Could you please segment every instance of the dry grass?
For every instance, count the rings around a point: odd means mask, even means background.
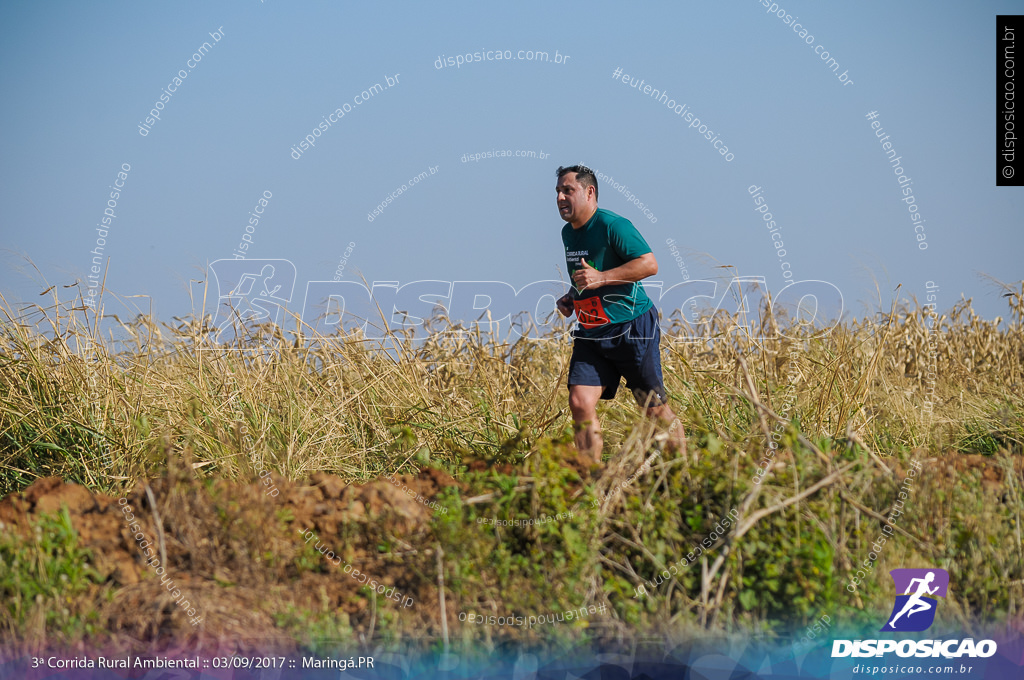
[[[0,378],[3,391],[0,415],[0,494],[22,487],[40,475],[57,474],[108,490],[154,471],[147,454],[163,436],[191,445],[198,470],[230,477],[269,467],[295,479],[321,470],[359,479],[400,469],[414,457],[456,464],[465,456],[493,457],[529,451],[540,438],[563,433],[568,423],[564,382],[571,346],[562,340],[522,338],[510,344],[474,332],[440,333],[415,343],[410,335],[392,335],[388,353],[367,341],[318,338],[316,344],[285,337],[280,328],[242,329],[250,335],[227,346],[212,345],[209,319],[171,326],[143,317],[118,325],[119,342],[95,340],[95,321],[61,304],[55,293],[51,307],[6,312]],[[748,334],[724,313],[695,328],[677,323],[662,339],[666,386],[689,428],[706,426],[724,441],[748,441],[756,422],[747,400],[736,395],[750,392],[740,372],[740,357],[749,365],[754,388],[767,406],[779,408],[787,390],[797,398],[786,419],[797,419],[805,435],[840,441],[852,433],[882,455],[916,448],[977,450],[1021,443],[1021,396],[1024,386],[1023,286],[1008,290],[1012,321],[983,320],[963,301],[935,322],[934,392],[927,379],[929,319],[924,309],[895,308],[874,318],[840,326],[820,337],[780,337],[775,318]],[[606,408],[607,453],[627,439],[637,418],[627,390]],[[773,337],[759,342],[749,335]]]

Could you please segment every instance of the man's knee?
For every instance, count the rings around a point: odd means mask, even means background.
[[[569,400],[570,409],[575,420],[581,420],[592,419],[596,413],[596,407],[599,396],[595,397],[581,390],[574,390],[570,389]]]

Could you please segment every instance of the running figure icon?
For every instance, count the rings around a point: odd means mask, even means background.
[[[296,270],[294,264],[287,259],[265,259],[257,260],[223,259],[209,263],[210,278],[216,282],[217,290],[216,314],[213,325],[217,329],[216,342],[225,342],[232,334],[225,332],[236,324],[281,324],[295,288]]]
[[[906,613],[908,619],[915,613],[927,611],[933,609],[936,604],[924,600],[923,595],[934,595],[939,588],[937,585],[929,589],[929,585],[935,580],[935,572],[929,571],[924,578],[916,578],[911,580],[906,590],[903,594],[907,596],[914,587],[914,583],[918,584],[916,592],[911,595],[898,614],[896,614],[888,624],[889,627],[895,629],[895,622]]]

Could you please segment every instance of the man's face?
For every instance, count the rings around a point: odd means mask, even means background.
[[[561,217],[564,221],[575,224],[584,213],[588,212],[589,197],[594,193],[594,187],[584,187],[577,181],[575,172],[566,172],[558,181],[556,185],[557,199],[557,206]]]

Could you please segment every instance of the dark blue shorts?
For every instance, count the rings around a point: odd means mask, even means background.
[[[648,396],[654,392],[649,405],[656,406],[668,403],[664,388],[660,358],[660,328],[657,308],[652,305],[648,312],[630,321],[601,327],[599,337],[575,337],[570,364],[567,385],[604,386],[601,399],[609,400],[615,397],[621,378],[625,377],[627,386],[641,406],[647,404]]]

